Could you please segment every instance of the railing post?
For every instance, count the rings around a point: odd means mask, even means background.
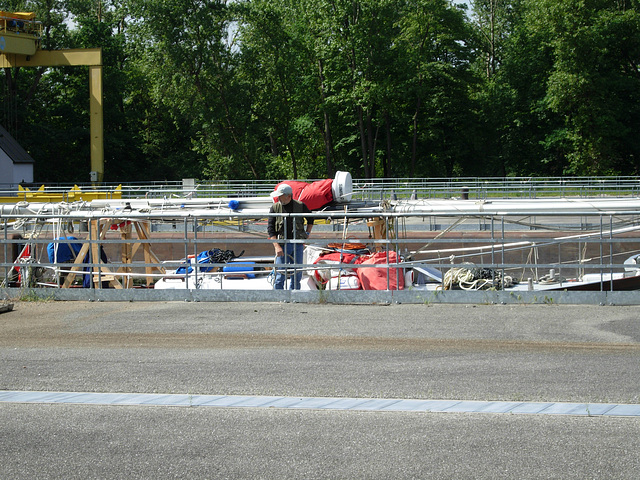
[[[3,221],[4,239],[3,245],[4,255],[4,264],[5,262],[4,271],[5,273],[4,278],[5,278],[4,282],[5,286],[9,287],[8,282],[9,275],[8,277],[9,267],[5,264],[8,264],[8,244],[7,239],[8,241],[7,234],[7,217],[3,217],[0,213],[0,217]]]
[[[183,220],[183,240],[184,244],[185,274],[185,286],[188,291],[189,288],[189,270],[188,235],[188,229],[187,216]]]

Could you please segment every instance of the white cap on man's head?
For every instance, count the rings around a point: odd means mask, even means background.
[[[274,191],[270,194],[272,198],[276,198],[281,196],[282,195],[292,195],[293,191],[291,186],[287,184],[283,183],[278,185],[275,191]]]

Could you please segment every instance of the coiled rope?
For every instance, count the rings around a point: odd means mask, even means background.
[[[511,276],[501,274],[501,272],[486,268],[480,269],[470,264],[470,268],[466,267],[456,267],[452,268],[446,272],[443,278],[443,286],[444,290],[449,290],[458,287],[464,290],[482,290],[494,288],[504,289],[513,286],[515,282]]]

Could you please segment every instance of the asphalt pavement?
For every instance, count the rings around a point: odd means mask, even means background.
[[[164,394],[296,399],[425,399],[503,403],[605,404],[640,405],[640,307],[537,305],[339,305],[272,303],[135,302],[17,302],[13,310],[0,315],[0,392],[73,392],[59,403],[0,401],[0,478],[531,478],[640,478],[640,416],[611,416],[590,414],[455,413],[322,408],[238,407],[147,404],[88,404],[81,393]]]

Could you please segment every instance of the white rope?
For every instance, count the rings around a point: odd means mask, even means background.
[[[471,269],[463,267],[455,267],[448,270],[443,277],[443,290],[449,290],[457,286],[466,291],[487,289],[496,287],[507,288],[514,284],[512,277],[507,275],[503,276],[498,272],[494,272],[495,278],[491,279],[479,278],[475,278],[473,271]]]

